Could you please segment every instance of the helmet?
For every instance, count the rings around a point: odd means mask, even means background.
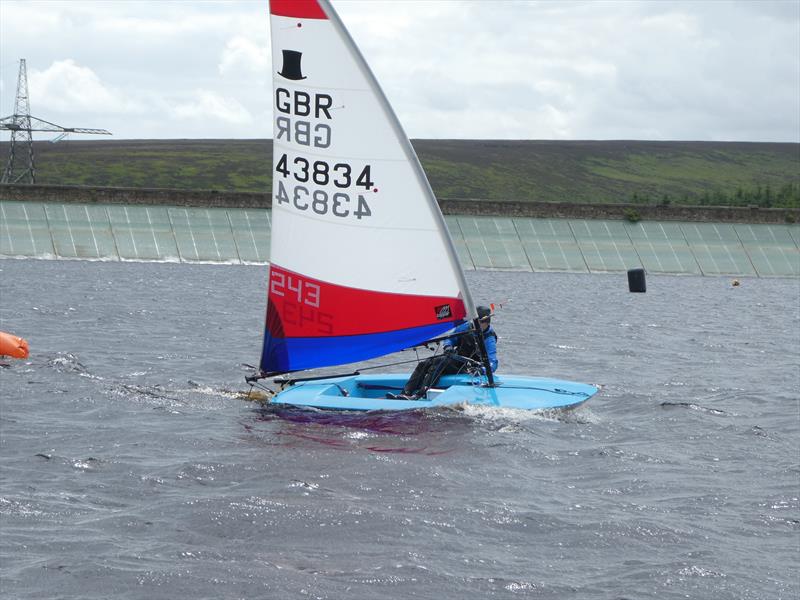
[[[486,306],[479,306],[476,308],[479,320],[489,320],[491,317],[491,309]]]

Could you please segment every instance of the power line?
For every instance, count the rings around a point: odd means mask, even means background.
[[[76,128],[63,127],[31,115],[30,109],[26,63],[26,59],[20,59],[19,71],[14,111],[13,115],[0,120],[0,130],[11,130],[11,135],[8,159],[0,183],[35,183],[35,168],[32,131],[59,132],[58,140],[71,133],[106,135],[112,135],[109,131],[102,129]]]

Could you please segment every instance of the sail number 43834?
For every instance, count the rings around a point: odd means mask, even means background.
[[[324,160],[311,161],[301,156],[295,156],[290,167],[287,155],[283,154],[276,163],[275,170],[285,178],[292,175],[295,180],[300,183],[312,182],[318,185],[325,186],[331,183],[336,187],[342,189],[348,188],[352,185],[370,190],[375,184],[371,179],[371,166],[366,164],[358,175],[354,177],[354,171],[349,163],[337,163],[332,166]]]
[[[275,201],[278,205],[287,204],[300,211],[308,211],[321,215],[331,215],[341,218],[353,217],[360,219],[373,216],[365,195],[358,193],[353,197],[345,191],[331,193],[322,189],[315,189],[302,185],[296,185],[292,182],[288,191],[283,181],[279,179]],[[332,166],[324,160],[311,161],[301,156],[296,156],[292,161],[290,167],[287,155],[283,153],[275,165],[275,171],[285,179],[289,178],[301,184],[313,184],[317,186],[333,186],[341,190],[362,187],[367,191],[373,188],[370,165],[365,165],[357,176],[349,163],[337,163]]]

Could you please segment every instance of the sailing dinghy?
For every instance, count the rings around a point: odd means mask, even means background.
[[[269,402],[304,407],[346,410],[407,410],[469,403],[523,409],[571,408],[585,402],[599,390],[595,386],[557,380],[492,374],[484,347],[483,360],[474,362],[465,374],[447,375],[420,400],[395,399],[390,396],[402,390],[410,374],[361,374],[356,371],[343,376],[295,377],[298,371],[358,362],[437,341],[460,324],[472,323],[468,335],[480,330],[476,308],[443,217],[424,172],[409,141],[376,80],[330,3],[326,0],[270,0],[274,93],[274,128],[271,259],[269,271],[266,323],[259,373],[247,378],[250,383],[270,377],[283,387]],[[475,335],[481,349],[483,336]]]

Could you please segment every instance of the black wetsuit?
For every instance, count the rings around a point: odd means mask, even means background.
[[[430,357],[418,363],[414,371],[403,389],[403,396],[419,397],[436,384],[443,375],[460,373],[465,371],[471,360],[481,362],[481,354],[474,334],[468,332],[459,336],[456,344],[449,344],[454,350]],[[496,334],[490,326],[483,334],[484,338],[491,337],[497,338]]]

